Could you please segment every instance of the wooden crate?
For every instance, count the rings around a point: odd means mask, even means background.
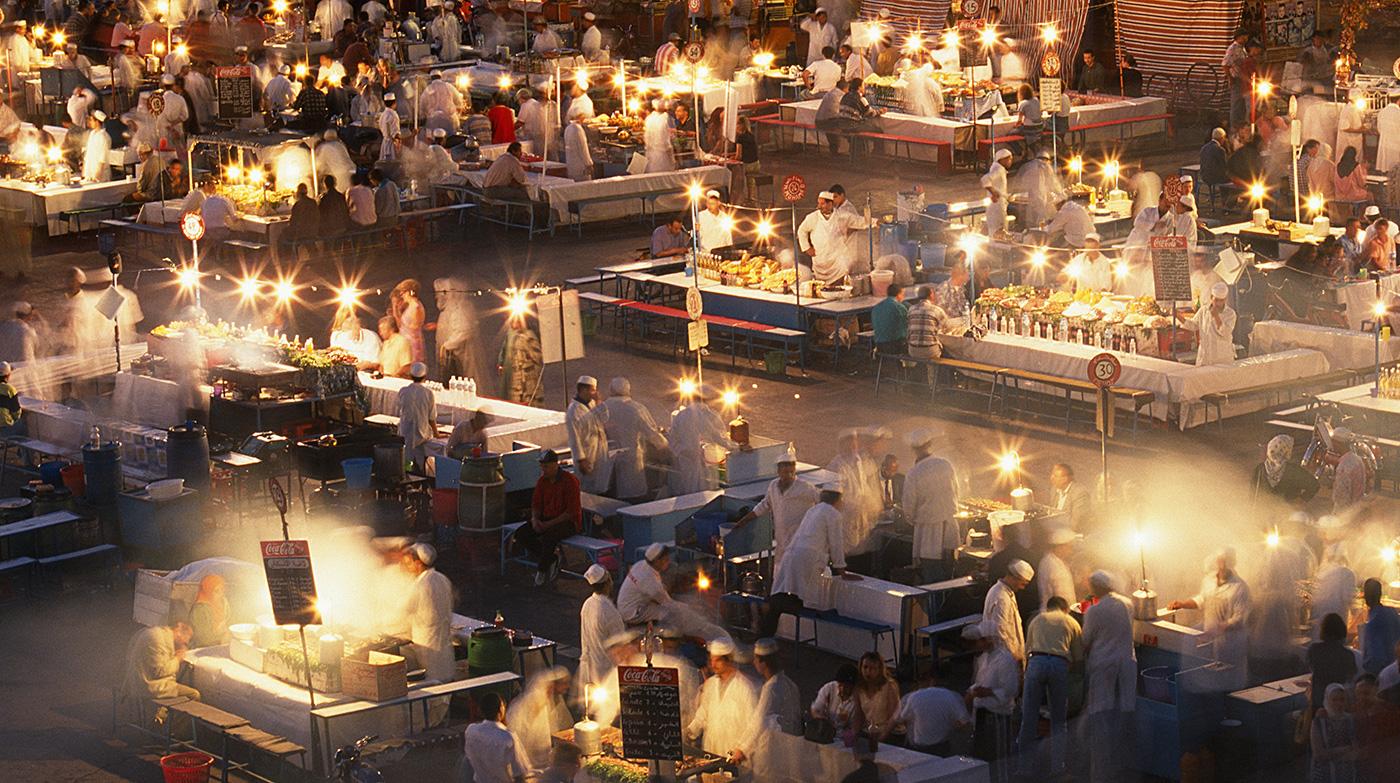
[[[407,671],[405,657],[370,650],[363,656],[347,656],[342,660],[341,671],[342,691],[345,695],[373,701],[381,701],[404,696],[407,691]]]

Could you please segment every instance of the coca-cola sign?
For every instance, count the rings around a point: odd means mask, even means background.
[[[621,715],[620,722],[623,738],[623,751],[626,758],[673,760],[682,759],[681,707],[678,669],[642,666],[618,666]]]
[[[619,666],[619,676],[621,684],[666,685],[678,685],[678,670],[673,668]]]
[[[272,540],[261,542],[260,546],[275,620],[279,624],[302,625],[320,623],[321,619],[316,604],[316,591],[308,542],[304,540]]]

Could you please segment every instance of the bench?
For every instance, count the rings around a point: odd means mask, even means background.
[[[914,146],[932,147],[937,155],[937,163],[939,174],[952,174],[953,160],[952,143],[943,141],[881,132],[863,131],[856,133],[858,137],[875,141],[889,142],[893,146],[897,156],[899,145],[903,144],[910,159],[913,160],[913,150]]]
[[[751,117],[750,122],[757,127],[786,128],[802,131],[802,145],[809,144],[808,133],[817,134],[817,129],[814,124],[804,123],[793,120],[784,120],[777,114]],[[761,149],[763,145],[762,138],[758,140]]]
[[[781,349],[786,356],[790,357],[795,353],[802,371],[805,375],[805,334],[801,331],[719,316],[703,315],[702,320],[708,324],[713,336],[715,332],[728,336],[731,355],[731,366],[737,366],[737,346],[742,341],[746,347],[746,358],[752,362],[755,342],[762,343]],[[638,314],[641,328],[641,336],[645,338],[648,319],[660,319],[664,321],[682,321],[687,323],[691,320],[685,311],[672,307],[628,300],[624,300],[618,303],[623,319],[624,348],[627,344],[629,331],[626,325],[631,314]],[[673,352],[683,330],[671,329]]]
[[[1206,417],[1205,424],[1209,424],[1210,408],[1215,408],[1217,423],[1223,427],[1223,405],[1233,400],[1245,399],[1250,397],[1280,393],[1286,393],[1291,401],[1293,393],[1304,388],[1337,384],[1348,384],[1357,377],[1356,370],[1338,370],[1322,374],[1256,385],[1237,389],[1209,393],[1202,396],[1201,401],[1206,407]]]
[[[62,568],[73,563],[90,559],[101,561],[106,572],[106,584],[109,591],[112,587],[114,574],[120,559],[120,548],[112,544],[100,544],[95,546],[51,556],[39,558],[36,565],[40,575],[53,574],[60,588],[62,583]]]
[[[673,187],[661,187],[648,190],[624,193],[608,194],[568,199],[567,210],[570,216],[570,222],[578,236],[582,235],[584,207],[600,204],[639,199],[641,209],[638,222],[641,217],[649,216],[654,229],[656,215],[655,204],[660,198],[677,195],[677,189]]]
[[[988,392],[988,412],[991,412],[998,376],[1006,369],[991,365],[948,357],[922,359],[906,355],[878,354],[875,390],[875,396],[878,400],[881,384],[887,374],[886,369],[886,362],[894,362],[896,370],[903,371],[906,365],[929,368],[934,372],[925,373],[925,380],[921,382],[903,379],[895,375],[888,382],[900,385],[930,385],[928,376],[931,376],[931,396],[936,397],[939,383],[939,368],[947,368],[955,377],[958,372],[983,374],[991,376],[991,385]]]
[[[68,233],[81,233],[82,229],[81,219],[85,216],[104,215],[111,215],[113,220],[136,205],[131,203],[120,202],[116,204],[94,206],[63,210],[58,213],[60,219],[64,220]],[[98,226],[105,224],[106,219],[99,221]]]
[[[944,634],[959,633],[968,626],[980,623],[983,616],[979,613],[939,622],[917,628],[914,632],[914,646],[916,658],[922,653],[924,640],[928,640],[930,655],[936,659],[937,655],[936,643],[938,638]]]
[[[1065,423],[1067,433],[1071,423],[1075,394],[1093,395],[1098,393],[1098,387],[1086,380],[1062,377],[1021,369],[1005,369],[999,376],[1001,388],[1008,389],[1006,382],[1009,379],[1015,382],[1016,392],[1021,392],[1020,383],[1022,381],[1062,389],[1065,395]],[[1113,394],[1110,403],[1114,405],[1116,414],[1116,400],[1120,397],[1130,400],[1133,405],[1133,434],[1136,438],[1138,421],[1142,407],[1149,405],[1155,401],[1155,394],[1147,390],[1135,389],[1124,387],[1115,387],[1109,390]],[[1004,407],[1006,396],[1003,396]]]
[[[227,782],[229,769],[229,731],[249,726],[250,722],[246,719],[203,702],[190,700],[168,707],[170,715],[165,722],[167,753],[173,746],[210,753],[223,762],[221,780]],[[175,737],[175,716],[182,716],[188,722],[190,734],[188,739]],[[201,727],[208,733],[212,733],[219,746],[215,747],[200,744]]]
[[[565,288],[581,289],[585,287],[596,285],[600,291],[605,283],[609,281],[615,281],[617,276],[615,273],[607,272],[600,272],[599,274],[568,278],[565,281]]]
[[[4,478],[9,462],[9,451],[14,448],[19,464],[15,467],[26,472],[37,474],[37,468],[31,461],[35,454],[50,458],[76,460],[78,456],[76,452],[70,451],[53,444],[21,436],[9,436],[0,441],[0,485],[3,485]]]
[[[120,230],[126,230],[141,234],[146,234],[152,236],[175,237],[180,236],[180,229],[174,224],[163,225],[142,223],[130,218],[124,219],[111,218],[100,221],[100,226]]]
[[[622,544],[581,534],[574,534],[558,542],[557,547],[571,549],[582,552],[590,565],[599,564],[602,556],[609,553],[613,554],[619,567],[623,561]],[[537,568],[538,564],[526,555],[509,557],[510,540],[516,531],[529,522],[521,522],[501,526],[501,535],[500,574],[504,576],[507,563],[514,562]],[[560,572],[572,576],[583,578],[583,571],[574,571],[564,568],[565,559],[561,551]]]
[[[458,225],[465,225],[468,212],[477,209],[477,204],[461,203],[426,208],[400,213],[398,225],[384,229],[397,236],[400,249],[409,250],[417,246],[413,240],[420,228],[425,229],[424,234],[429,241],[435,238],[430,228],[440,220],[456,215]],[[389,242],[393,243],[392,235]]]
[[[22,576],[24,581],[24,589],[26,593],[32,593],[32,579],[34,567],[38,562],[34,557],[22,556],[0,561],[0,574],[7,574],[18,571],[17,576]]]
[[[623,307],[633,300],[628,300],[598,292],[584,291],[579,294],[580,301],[591,309],[598,311],[600,317],[607,312],[612,312],[615,326],[621,324],[621,318],[620,314]]]
[[[249,725],[224,730],[225,750],[222,780],[227,782],[229,770],[238,771],[262,779],[276,781],[289,779],[289,775],[299,774],[300,769],[305,767],[307,749],[281,736],[275,735]],[[260,757],[271,762],[271,770],[259,762]],[[295,756],[297,763],[291,763]]]
[[[497,215],[486,209],[478,209],[475,213],[476,219],[510,228],[522,228],[527,230],[530,240],[537,234],[553,231],[552,211],[546,203],[525,199],[511,199],[489,196],[481,189],[468,186],[442,185],[434,185],[435,190],[458,194],[462,197],[480,206],[502,207],[501,214]],[[528,218],[527,223],[512,219],[512,208],[523,209]],[[537,218],[537,210],[544,210],[543,222]]]
[[[799,646],[804,644],[819,648],[818,627],[822,622],[870,633],[872,640],[872,650],[878,653],[880,638],[888,634],[894,654],[894,664],[897,669],[899,662],[899,651],[894,627],[886,624],[867,621],[841,615],[832,610],[817,610],[809,608],[802,608],[795,617],[794,640]],[[803,620],[812,624],[812,636],[804,639],[801,632]]]

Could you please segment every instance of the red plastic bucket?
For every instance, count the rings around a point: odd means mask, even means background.
[[[85,478],[84,465],[80,463],[74,463],[61,468],[60,473],[64,485],[74,497],[81,497],[85,495]]]
[[[210,777],[210,771],[215,759],[207,754],[199,752],[184,752],[164,756],[159,760],[165,783],[207,783]]]
[[[432,515],[434,524],[454,526],[458,524],[458,503],[459,489],[433,488],[432,493]]]

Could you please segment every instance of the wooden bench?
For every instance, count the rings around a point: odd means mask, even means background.
[[[548,204],[527,199],[510,199],[485,195],[484,190],[464,185],[435,185],[435,190],[457,194],[481,207],[502,207],[501,215],[497,215],[486,209],[477,209],[474,214],[479,220],[510,228],[522,228],[527,230],[530,240],[537,234],[553,231],[552,211]],[[528,218],[527,222],[512,220],[512,208],[523,209]],[[537,214],[537,210],[543,210],[544,214],[542,222]]]
[[[787,357],[797,356],[799,365],[805,375],[805,334],[801,331],[719,316],[703,315],[702,319],[709,325],[712,339],[715,333],[728,336],[731,355],[731,366],[737,366],[737,346],[742,341],[746,347],[746,358],[752,362],[755,343],[781,349]],[[623,300],[618,303],[623,319],[624,348],[628,339],[628,321],[632,314],[638,315],[641,328],[641,336],[645,339],[647,319],[660,319],[664,321],[689,323],[691,319],[685,311],[667,306],[629,300]],[[670,329],[673,354],[683,329]]]
[[[1068,378],[1027,370],[1007,368],[999,376],[1002,389],[1007,390],[1007,379],[1014,381],[1017,392],[1021,391],[1020,385],[1021,381],[1057,388],[1064,392],[1066,432],[1069,431],[1076,394],[1089,395],[1097,395],[1098,387],[1086,380]],[[1147,390],[1134,389],[1123,387],[1115,387],[1111,389],[1112,395],[1110,402],[1114,407],[1116,416],[1116,401],[1120,396],[1133,402],[1133,434],[1136,438],[1138,420],[1142,407],[1149,405],[1155,401],[1155,394]],[[1006,400],[1007,395],[1003,396],[1003,406]]]
[[[1202,396],[1201,401],[1206,407],[1206,417],[1205,424],[1209,424],[1210,408],[1215,408],[1217,423],[1223,427],[1223,405],[1233,400],[1245,399],[1256,396],[1277,394],[1287,394],[1291,401],[1293,393],[1301,389],[1322,386],[1347,384],[1356,378],[1358,372],[1351,370],[1339,370],[1317,375],[1290,379],[1219,392],[1213,392]]]
[[[614,326],[622,324],[620,312],[623,306],[632,301],[598,292],[584,291],[579,294],[581,303],[598,312],[600,317],[607,313],[611,313],[614,319]]]
[[[35,558],[27,556],[19,556],[0,562],[0,575],[16,572],[15,575],[23,578],[25,594],[32,594],[32,583],[34,568],[38,562]]]
[[[923,359],[905,355],[878,354],[875,390],[875,397],[878,399],[882,382],[887,374],[892,376],[888,382],[901,385],[931,386],[931,396],[936,399],[941,368],[947,368],[955,377],[958,372],[982,374],[992,376],[988,392],[988,412],[991,412],[998,376],[1006,369],[992,365],[946,357]],[[906,365],[931,369],[922,382],[900,378],[898,373],[887,373],[886,364],[893,362],[896,370],[902,372]]]
[[[1123,146],[1128,140],[1128,131],[1135,125],[1152,122],[1164,122],[1166,127],[1164,134],[1167,138],[1174,138],[1174,115],[1169,113],[1162,113],[1082,124],[1074,126],[1065,131],[1068,148],[1083,149],[1086,144],[1086,131],[1117,127],[1119,131],[1118,145]],[[1078,143],[1073,143],[1073,134],[1079,134]]]
[[[599,564],[603,555],[612,553],[619,567],[624,562],[622,544],[581,534],[574,534],[558,542],[557,547],[576,550],[584,555],[590,565]],[[503,525],[501,529],[501,545],[500,574],[504,576],[507,563],[514,562],[537,568],[538,564],[526,555],[512,557],[508,556],[510,540],[516,531],[529,522],[521,522]],[[561,552],[559,572],[583,579],[583,570],[574,571],[563,567],[566,561]]]
[[[960,634],[962,630],[968,626],[980,623],[983,616],[979,613],[951,619],[916,628],[914,632],[914,655],[916,656],[915,667],[917,671],[917,659],[922,655],[925,639],[928,643],[930,656],[935,659],[935,669],[938,665],[937,660],[937,642],[940,637],[955,633]],[[962,655],[973,655],[973,651],[967,651]]]
[[[112,544],[100,544],[95,546],[37,559],[36,567],[40,575],[53,575],[57,584],[61,587],[62,581],[62,569],[69,565],[90,559],[99,561],[106,572],[106,584],[109,591],[113,585],[115,571],[120,559],[120,548]]]
[[[611,281],[616,281],[616,273],[604,272],[595,275],[591,275],[569,278],[565,279],[565,288],[581,289],[587,287],[596,285],[600,291],[605,283]]]
[[[761,116],[751,117],[750,122],[757,128],[765,127],[770,128],[787,128],[802,131],[802,145],[809,144],[808,133],[817,134],[817,129],[815,124],[804,123],[793,120],[783,120],[779,114]],[[761,149],[763,145],[763,139],[757,139]]]
[[[872,650],[878,653],[881,636],[889,635],[894,657],[894,664],[898,668],[899,660],[899,650],[894,627],[886,624],[862,620],[838,614],[833,610],[819,610],[808,608],[802,608],[795,617],[794,640],[797,644],[819,647],[819,623],[825,622],[851,629],[871,633]],[[804,639],[801,632],[803,620],[812,624],[812,635]]]
[[[245,773],[261,779],[279,781],[300,774],[300,769],[304,768],[307,749],[281,736],[270,733],[249,725],[224,730],[225,750],[222,780],[226,782],[230,770]],[[296,764],[291,763],[293,758],[297,759]],[[262,764],[259,759],[266,759]]]
[[[581,236],[583,225],[583,212],[586,207],[595,205],[637,199],[640,203],[639,223],[642,217],[650,217],[652,226],[654,229],[656,214],[655,203],[661,198],[678,194],[677,188],[668,186],[633,192],[601,195],[569,199],[567,206],[571,224],[574,228],[577,236]]]
[[[190,700],[168,707],[170,715],[165,722],[166,732],[166,752],[175,747],[207,752],[223,762],[221,780],[227,782],[229,767],[229,731],[249,726],[250,722],[246,719],[203,702]],[[176,736],[176,716],[184,718],[189,727],[189,739]],[[210,744],[209,734],[213,734],[212,740],[218,743],[217,748]],[[207,736],[201,745],[201,729]]]
[[[917,146],[934,148],[937,155],[937,166],[940,174],[952,174],[953,158],[952,143],[943,141],[881,132],[863,131],[856,134],[860,138],[891,143],[897,155],[899,145],[903,144],[910,159],[913,160],[913,149]]]
[[[68,233],[82,233],[82,218],[86,216],[103,215],[110,215],[114,219],[136,206],[134,203],[122,202],[115,204],[103,205],[63,210],[58,213],[60,219],[65,222]],[[99,221],[98,226],[105,224],[106,219]]]

